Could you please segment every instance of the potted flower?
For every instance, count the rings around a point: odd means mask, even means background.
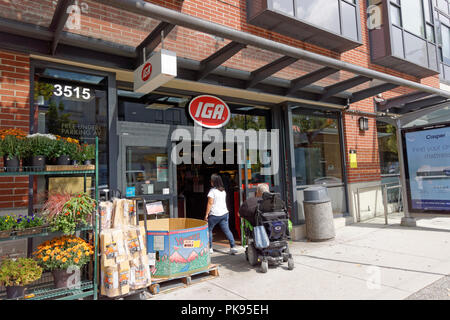
[[[74,195],[54,193],[50,195],[48,199],[44,204],[44,214],[49,224],[52,231],[60,231],[66,234],[74,234],[78,226],[83,225],[89,225],[92,217],[92,213],[95,211],[96,205],[96,201],[87,194],[85,193],[79,193]]]
[[[42,270],[37,261],[27,258],[20,258],[16,260],[8,259],[3,260],[0,266],[0,284],[6,287],[7,295],[7,299],[14,299],[19,298],[24,296],[25,286],[41,278]]]
[[[77,152],[79,145],[79,141],[76,139],[63,137],[56,135],[56,141],[55,146],[53,152],[53,157],[56,161],[58,165],[70,165],[71,161],[71,155],[73,155]]]
[[[78,165],[82,163],[82,148],[78,143],[74,142],[70,142],[69,145],[69,155],[72,161],[72,165]]]
[[[91,165],[93,160],[95,159],[95,145],[91,144],[92,145],[87,144],[83,144],[82,147],[82,160],[84,165]]]
[[[52,154],[52,158],[56,160],[56,164],[59,165],[70,165],[70,143],[65,140],[56,136],[57,139],[54,146]]]
[[[20,215],[16,222],[16,235],[19,236],[29,235],[41,233],[47,226],[46,224],[45,226],[45,220],[41,217],[35,216],[34,214],[31,216],[22,216]]]
[[[28,135],[25,143],[26,147],[26,155],[28,159],[27,164],[32,167],[33,170],[39,171],[43,171],[45,168],[46,160],[52,156],[56,141],[56,137],[50,134],[45,134],[35,133],[37,134]]]
[[[12,216],[8,215],[0,217],[0,237],[1,239],[8,238],[10,237],[12,232],[15,228],[17,224],[16,218]]]
[[[24,154],[25,148],[25,141],[26,133],[19,129],[9,129],[0,131],[0,152],[3,157],[5,169],[5,171],[12,172],[19,171],[20,167],[20,160]]]
[[[94,252],[93,250],[93,246],[81,238],[73,236],[63,236],[45,242],[38,246],[36,251],[32,255],[44,269],[52,272],[56,288],[66,288],[69,284],[69,278],[75,272],[75,268],[80,268],[89,262]],[[73,269],[73,273],[69,271]]]

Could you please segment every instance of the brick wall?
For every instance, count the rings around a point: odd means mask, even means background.
[[[362,45],[357,48],[341,54],[300,41],[251,25],[247,23],[246,0],[147,0],[149,2],[262,37],[352,63],[360,66],[439,88],[438,76],[421,79],[370,63],[369,37],[365,22],[366,1],[360,0],[360,10],[362,30]],[[81,13],[81,30],[69,30],[83,35],[121,43],[126,45],[137,46],[160,21],[130,13],[91,1],[78,0],[87,9]],[[0,51],[1,56],[0,107],[0,127],[19,127],[28,130],[28,98],[29,84],[28,79],[29,61],[26,56]],[[347,113],[343,116],[344,125],[344,138],[347,153],[352,149],[357,150],[358,168],[352,170],[347,162],[349,182],[357,182],[377,180],[380,176],[376,122],[374,118],[370,118],[370,130],[363,133],[358,130],[358,116]],[[229,40],[221,40],[200,32],[180,27],[176,27],[165,40],[165,47],[176,51],[178,56],[199,60],[203,59],[227,44]],[[48,26],[55,4],[50,0],[34,0],[32,8],[25,5],[28,1],[17,0],[13,2],[0,0],[0,16]],[[280,55],[252,47],[247,47],[223,65],[243,70],[252,71],[280,57]],[[304,61],[298,61],[274,76],[290,80],[320,68],[317,64]],[[319,82],[322,86],[348,79],[355,76],[348,72],[340,72]],[[372,99],[366,99],[350,106],[352,110],[374,112],[374,104]],[[385,99],[411,92],[408,88],[398,88],[384,94]],[[23,198],[13,198],[14,206],[22,202]],[[0,197],[0,207],[10,203],[3,202]],[[367,83],[357,87],[363,89],[368,87]],[[18,178],[17,183],[21,183],[23,178]],[[9,180],[1,184],[15,182]]]
[[[30,65],[29,56],[0,50],[0,129],[13,128],[19,128],[26,132],[29,132],[29,117]],[[0,208],[18,208],[26,206],[28,202],[28,177],[0,177]]]

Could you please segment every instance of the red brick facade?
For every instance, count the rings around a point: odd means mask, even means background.
[[[220,24],[283,43],[349,62],[353,64],[435,87],[439,87],[439,76],[420,79],[379,66],[371,64],[368,32],[365,21],[366,13],[366,1],[360,0],[360,10],[362,30],[362,45],[353,50],[340,54],[247,24],[246,0],[150,0],[149,2]],[[78,1],[86,4],[87,11],[81,14],[81,30],[69,30],[88,36],[133,46],[137,46],[160,21],[125,12],[90,1]],[[0,51],[0,128],[13,127],[28,130],[29,116],[29,58],[25,55]],[[347,113],[343,115],[344,125],[344,137],[347,154],[351,150],[357,150],[358,168],[353,170],[347,162],[349,183],[380,180],[380,171],[377,135],[375,117],[370,118],[370,130],[363,133],[359,132],[357,115]],[[165,41],[166,48],[176,51],[178,56],[199,60],[203,59],[227,44],[229,40],[220,41],[208,35],[181,27],[176,27]],[[11,11],[9,1],[0,0],[0,16],[45,25],[49,25],[49,7],[54,7],[51,0],[34,0],[32,11],[23,6],[26,1],[14,1],[15,8]],[[280,55],[251,47],[247,47],[223,65],[243,70],[252,71],[280,57]],[[25,204],[26,178],[3,178],[0,183],[0,207],[15,207]],[[286,79],[293,79],[321,67],[305,61],[298,61],[274,76]],[[348,79],[355,76],[347,72],[340,72],[317,84],[324,85]],[[352,110],[374,112],[373,99],[367,99],[351,106]],[[403,87],[383,94],[384,98],[390,98],[411,91]],[[358,87],[362,89],[368,87],[366,83]],[[18,189],[10,189],[13,182]],[[23,9],[25,13],[21,16]]]
[[[3,51],[0,51],[0,129],[11,128],[19,128],[26,132],[29,132],[29,118],[30,110],[29,106],[30,84],[30,58],[26,55]],[[10,208],[23,207],[27,205],[28,193],[28,177],[0,177],[0,208]]]

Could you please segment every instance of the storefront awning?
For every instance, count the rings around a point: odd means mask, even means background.
[[[35,7],[34,15],[20,11],[21,6],[0,12],[0,47],[8,49],[115,69],[133,71],[154,51],[162,47],[178,53],[178,79],[193,81],[311,101],[318,101],[343,107],[391,90],[398,95],[395,101],[387,100],[385,105],[379,105],[381,111],[404,113],[450,99],[450,92],[353,64],[228,27],[139,0],[106,0],[84,1],[81,6],[80,28],[67,29],[67,9],[74,4],[74,0],[59,0],[56,6],[52,6],[53,1],[48,0],[48,6]],[[35,1],[22,1],[31,5]]]

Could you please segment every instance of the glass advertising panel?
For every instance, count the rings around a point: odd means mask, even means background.
[[[403,134],[405,152],[408,196],[411,212],[435,212],[450,211],[450,125],[445,126],[440,126],[430,129],[417,128],[409,130]]]

